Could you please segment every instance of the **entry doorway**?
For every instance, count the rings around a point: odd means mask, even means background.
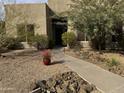
[[[65,18],[63,19],[53,19],[52,22],[52,26],[53,30],[52,28],[53,31],[53,35],[54,37],[53,36],[54,40],[55,46],[64,46],[62,40],[62,34],[65,32],[67,32],[67,19]]]

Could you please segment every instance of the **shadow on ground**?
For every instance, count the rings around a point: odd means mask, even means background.
[[[63,60],[59,60],[61,61],[54,61],[50,64],[53,65],[58,64],[62,64],[66,61]]]

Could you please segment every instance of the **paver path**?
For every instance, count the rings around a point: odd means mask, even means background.
[[[61,53],[62,52],[57,52],[59,53],[54,53],[59,57],[56,57],[62,60],[62,59],[64,60],[66,65],[78,74],[84,79],[90,83],[94,84],[100,91],[101,89],[101,92],[106,93],[124,93],[124,78],[118,75],[114,74],[99,67],[91,63],[89,63],[85,61],[69,56]]]

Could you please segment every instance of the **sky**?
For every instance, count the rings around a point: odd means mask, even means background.
[[[47,0],[16,0],[16,3],[36,3],[47,2]]]
[[[0,0],[0,2],[9,3],[16,3],[14,2],[19,3],[43,3],[49,1],[47,0]]]

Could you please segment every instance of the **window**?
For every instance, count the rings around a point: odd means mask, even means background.
[[[116,42],[117,40],[116,39],[116,35],[112,35],[112,42]]]
[[[19,39],[21,39],[19,40],[23,42],[28,41],[29,42],[30,41],[32,36],[34,36],[34,25],[32,24],[26,24],[28,25],[22,24],[18,24],[17,27],[17,33]]]
[[[17,27],[17,33],[19,40],[23,42],[27,40],[26,39],[25,36],[26,38],[25,29],[25,25],[23,24],[18,24]]]
[[[28,24],[27,27],[27,38],[30,43],[31,38],[34,36],[34,25],[32,24]]]

